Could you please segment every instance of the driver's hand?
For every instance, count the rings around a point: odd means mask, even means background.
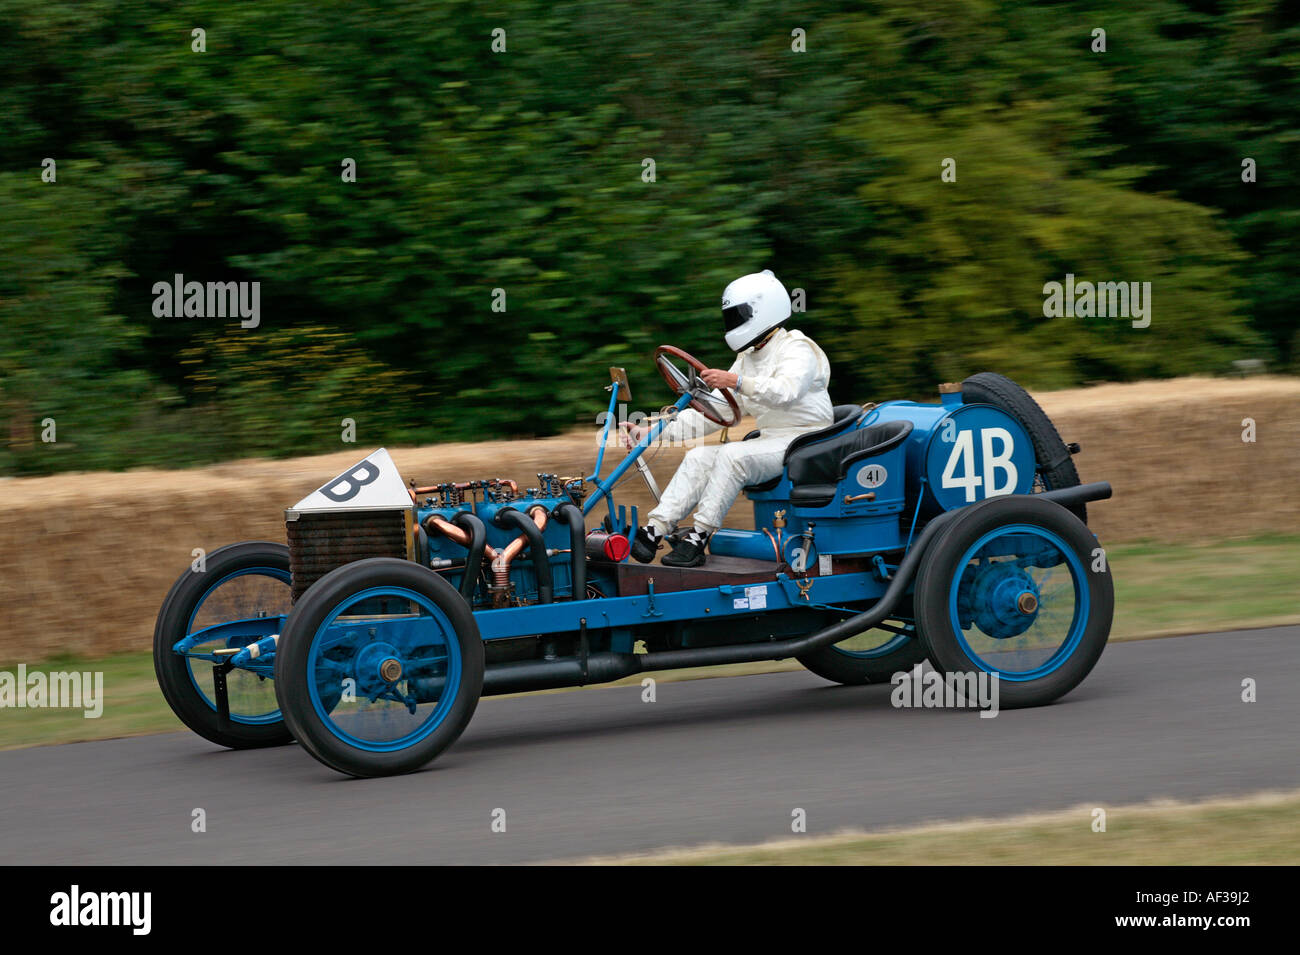
[[[639,425],[625,421],[621,426],[624,430],[624,441],[625,447],[629,450],[636,446],[644,435],[649,431],[649,427],[644,425]]]
[[[734,373],[717,369],[705,369],[699,375],[710,388],[723,388],[734,389],[738,383],[738,376]]]

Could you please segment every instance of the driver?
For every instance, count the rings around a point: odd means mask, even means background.
[[[754,415],[761,434],[755,439],[696,447],[689,451],[644,527],[637,531],[630,554],[642,564],[652,560],[662,540],[694,509],[693,529],[678,537],[674,549],[661,560],[665,566],[694,567],[704,564],[707,540],[720,524],[742,487],[765,481],[781,474],[786,447],[797,435],[832,424],[832,405],[827,389],[830,376],[829,362],[822,350],[803,333],[783,327],[792,314],[789,293],[771,270],[740,276],[726,287],[721,301],[726,344],[739,355],[729,370],[707,369],[700,375],[721,402],[717,389],[733,389],[742,412]],[[697,411],[688,407],[663,429],[660,439],[672,442],[701,437],[722,428]],[[640,440],[649,426],[626,425],[628,447]]]

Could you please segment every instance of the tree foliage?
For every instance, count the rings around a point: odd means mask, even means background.
[[[364,445],[550,433],[595,416],[607,365],[627,364],[642,402],[653,404],[652,348],[671,341],[718,365],[728,361],[718,333],[717,296],[731,277],[768,266],[807,297],[795,323],[828,347],[837,400],[931,395],[935,382],[994,368],[1035,387],[1227,370],[1238,357],[1294,368],[1299,344],[1286,281],[1300,213],[1291,180],[1295,139],[1298,8],[1279,2],[1032,3],[989,0],[887,0],[878,3],[670,0],[653,5],[523,0],[506,5],[270,0],[255,4],[124,0],[0,2],[0,204],[0,406],[10,422],[0,468],[14,473],[197,463],[243,454],[294,454],[338,448],[341,418],[355,418]],[[179,273],[191,280],[261,282],[261,324],[254,329],[230,319],[155,317],[152,286]],[[1043,317],[1043,285],[1069,273],[1087,280],[1151,282],[1153,321]],[[59,424],[55,445],[36,437],[46,417]],[[1242,158],[1258,162],[1258,182],[1242,183]],[[57,182],[41,181],[42,158],[57,160]],[[1107,52],[1090,49],[1094,28],[1107,30]],[[793,29],[806,31],[806,53],[791,50]],[[193,29],[205,30],[206,52],[191,50]],[[955,159],[956,181],[942,181],[942,160]],[[356,161],[356,182],[343,181],[343,160]],[[495,29],[505,30],[505,52],[492,51]]]

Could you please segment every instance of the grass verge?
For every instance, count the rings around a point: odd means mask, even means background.
[[[1300,791],[1186,803],[1168,802],[1106,808],[1106,832],[1092,831],[1094,806],[1000,820],[971,820],[874,833],[846,832],[824,837],[802,837],[744,847],[715,845],[634,855],[569,860],[577,864],[690,865],[1230,865],[1254,864],[1293,865],[1300,861]]]

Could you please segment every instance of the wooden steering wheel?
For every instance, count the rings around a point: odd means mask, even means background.
[[[670,345],[659,345],[655,352],[655,362],[663,378],[675,395],[690,394],[690,406],[712,422],[726,427],[737,425],[742,415],[733,391],[727,388],[710,389],[698,375],[708,367],[685,351]],[[687,369],[684,373],[673,361],[674,357],[684,363]]]

